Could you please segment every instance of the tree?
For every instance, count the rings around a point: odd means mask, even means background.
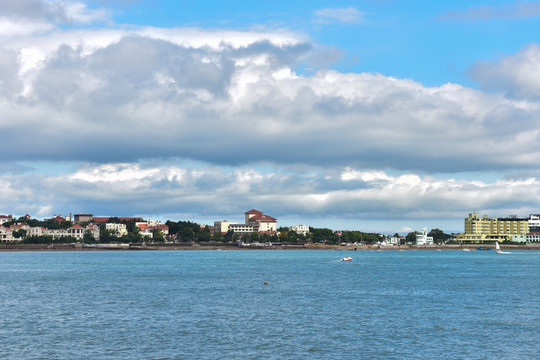
[[[314,242],[326,243],[331,244],[337,244],[339,240],[339,238],[331,229],[325,228],[309,228],[313,235],[312,238]]]
[[[406,243],[409,243],[416,244],[416,232],[412,232],[408,233],[406,237],[405,236]]]
[[[118,242],[118,237],[115,236],[111,230],[106,229],[102,229],[101,231],[100,229],[100,241],[103,243],[109,243]]]
[[[23,229],[19,229],[12,232],[14,238],[20,239],[25,237],[27,233],[27,231]]]
[[[160,231],[155,230],[154,232],[153,230],[153,242],[157,242],[161,243],[165,242],[164,234]]]
[[[190,242],[194,240],[194,232],[192,228],[187,226],[186,226],[182,228],[182,229],[179,233],[182,241],[185,242]]]
[[[92,243],[96,242],[96,240],[93,235],[89,232],[86,232],[83,237],[82,241],[85,243]]]
[[[200,229],[198,233],[198,241],[201,242],[209,242],[211,239],[211,235],[210,228],[207,226],[206,225],[204,229]]]
[[[220,242],[224,241],[224,237],[222,233],[220,232],[218,232],[213,234],[213,238],[215,241],[219,241]]]
[[[447,234],[446,234],[441,230],[437,228],[434,229],[433,229],[429,232],[428,236],[433,237],[434,242],[438,244],[445,242],[451,238],[451,235]]]

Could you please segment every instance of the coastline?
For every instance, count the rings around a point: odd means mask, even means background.
[[[294,245],[264,246],[237,246],[230,244],[195,244],[152,244],[148,245],[136,244],[104,244],[89,246],[85,246],[81,244],[56,244],[52,245],[44,244],[12,244],[0,245],[0,252],[50,251],[142,251],[165,250],[185,251],[196,250],[325,250],[348,251],[443,251],[458,251],[466,249],[473,251],[482,251],[476,248],[482,246],[486,250],[494,250],[494,245],[473,245],[471,244],[463,245],[405,246],[407,245],[395,246],[379,247],[375,245],[353,246],[328,245],[320,244]],[[501,249],[512,250],[540,250],[540,244],[533,245],[501,245]]]

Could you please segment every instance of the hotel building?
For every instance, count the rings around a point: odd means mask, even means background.
[[[497,241],[501,242],[506,241],[511,241],[514,236],[521,235],[525,235],[529,233],[529,218],[521,218],[514,215],[502,218],[490,218],[486,215],[480,216],[475,212],[470,214],[465,220],[465,232],[457,235],[456,238],[457,241],[466,242]]]

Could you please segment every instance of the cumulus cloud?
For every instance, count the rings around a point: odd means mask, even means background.
[[[537,44],[531,44],[516,53],[502,58],[494,62],[478,62],[470,71],[470,75],[480,83],[485,89],[505,92],[509,97],[518,98],[529,98],[537,100],[540,99],[540,46]]]
[[[438,178],[414,174],[390,175],[379,170],[365,171],[351,168],[335,169],[331,172],[321,172],[303,174],[287,171],[269,174],[249,168],[228,169],[221,167],[211,167],[200,169],[172,165],[154,166],[109,163],[83,166],[71,173],[45,176],[33,173],[1,175],[0,180],[0,190],[10,194],[10,199],[2,198],[0,207],[12,206],[13,213],[43,214],[44,208],[56,212],[92,212],[103,215],[120,214],[133,214],[134,210],[139,214],[177,214],[196,213],[207,218],[217,220],[234,217],[253,207],[260,208],[285,222],[290,214],[305,214],[313,218],[337,215],[347,218],[366,219],[444,219],[448,217],[464,217],[466,213],[474,209],[490,212],[495,216],[504,216],[510,213],[532,212],[540,198],[537,190],[539,182],[536,178],[505,180],[486,182]],[[501,210],[501,204],[512,205]],[[354,182],[355,186],[351,188],[349,182]]]
[[[430,88],[412,80],[395,78],[375,73],[343,73],[333,70],[321,70],[308,74],[293,70],[321,55],[321,48],[305,37],[286,32],[143,28],[59,30],[47,9],[38,14],[24,15],[36,24],[47,24],[39,35],[20,32],[15,36],[0,35],[0,128],[4,148],[9,149],[10,162],[4,161],[0,167],[0,191],[11,196],[0,199],[0,207],[14,213],[91,212],[104,215],[185,214],[194,213],[220,219],[255,207],[281,218],[293,213],[322,218],[330,214],[351,218],[460,218],[473,209],[494,210],[496,216],[512,213],[524,214],[538,202],[536,175],[489,182],[439,178],[422,174],[493,170],[534,174],[540,152],[539,132],[540,106],[535,80],[538,47],[534,45],[502,60],[476,67],[470,72],[490,91],[484,92],[452,83]],[[76,171],[58,176],[29,172],[25,163],[36,160],[87,163]],[[205,163],[204,169],[157,164],[179,158]],[[338,50],[332,48],[320,61],[326,63],[340,55]],[[327,18],[337,19],[339,14],[325,12]],[[260,166],[274,167],[268,172],[256,170]],[[12,8],[12,13],[24,14],[24,10]]]
[[[86,4],[80,2],[68,1],[22,0],[1,0],[0,5],[2,9],[0,13],[0,17],[21,20],[28,20],[36,22],[44,22],[57,24],[60,23],[78,23],[87,24],[99,21],[109,20],[110,16],[109,12],[105,9],[89,9]]]
[[[21,93],[23,84],[21,80],[18,75],[20,67],[18,59],[18,55],[16,52],[6,49],[0,47],[0,98],[11,98],[13,94]]]
[[[540,2],[536,1],[517,1],[508,4],[504,4],[497,6],[491,6],[487,5],[473,6],[465,10],[447,12],[440,17],[452,20],[473,20],[498,18],[507,19],[518,19],[540,17]]]
[[[0,80],[10,89],[0,93],[0,106],[4,119],[0,128],[16,135],[5,140],[14,160],[59,160],[101,162],[128,162],[161,157],[189,158],[215,164],[238,165],[263,162],[281,164],[308,164],[312,166],[354,166],[364,168],[386,167],[406,171],[434,171],[443,172],[535,167],[540,148],[537,133],[539,104],[533,101],[516,101],[499,94],[490,94],[453,84],[436,87],[426,87],[412,80],[392,78],[381,74],[345,74],[330,70],[322,70],[312,75],[298,75],[291,69],[316,50],[311,43],[297,39],[270,41],[262,34],[235,35],[234,39],[243,38],[244,43],[190,44],[171,34],[155,31],[159,36],[153,37],[136,32],[120,35],[107,33],[104,42],[47,44],[40,48],[43,60],[24,63],[24,48],[4,50],[5,71],[0,71]],[[520,122],[508,122],[508,118],[519,118]]]

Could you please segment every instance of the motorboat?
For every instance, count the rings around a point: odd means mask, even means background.
[[[341,257],[340,261],[351,261],[353,260],[352,257],[347,256],[342,258]]]

